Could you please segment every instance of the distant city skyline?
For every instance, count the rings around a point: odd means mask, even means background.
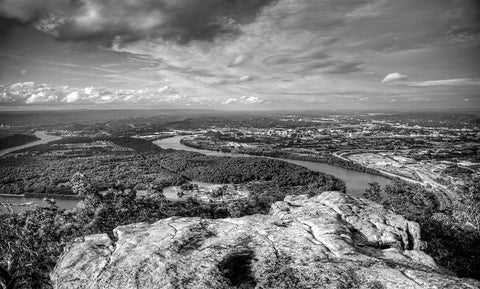
[[[480,3],[475,0],[222,0],[112,0],[104,1],[82,0],[0,0],[0,110],[100,108],[195,108],[223,110],[320,110],[325,109],[418,110],[477,110],[480,106]]]

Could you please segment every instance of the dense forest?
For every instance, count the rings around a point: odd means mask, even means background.
[[[130,188],[140,185],[161,191],[164,187],[180,184],[188,180],[194,180],[215,183],[243,183],[255,181],[268,181],[276,183],[282,187],[304,185],[312,183],[317,183],[326,189],[345,191],[345,185],[342,181],[332,176],[319,173],[292,164],[271,159],[257,158],[236,158],[207,156],[198,153],[170,150],[163,150],[148,141],[129,138],[107,138],[114,143],[136,151],[103,151],[99,155],[96,150],[83,149],[81,154],[49,155],[52,151],[65,149],[62,144],[77,144],[81,141],[88,143],[93,139],[65,139],[31,148],[34,154],[22,156],[4,158],[0,165],[0,193],[7,194],[50,195],[71,195],[71,186],[68,181],[75,172],[79,171],[92,178],[92,184],[100,191],[119,185]]]
[[[434,258],[437,263],[462,277],[480,279],[480,178],[474,177],[468,181],[458,192],[462,199],[452,209],[445,211],[439,211],[435,197],[431,192],[419,186],[397,180],[383,188],[383,195],[381,188],[375,183],[371,183],[364,196],[378,202],[409,219],[419,223],[422,230],[422,238],[426,243],[425,251]]]

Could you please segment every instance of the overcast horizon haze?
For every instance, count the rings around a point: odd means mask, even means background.
[[[480,106],[480,2],[475,0],[204,0],[44,0],[0,0],[0,111],[48,109],[190,108],[224,110],[325,110],[476,111]]]

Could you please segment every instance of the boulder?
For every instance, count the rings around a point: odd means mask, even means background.
[[[480,288],[480,282],[469,279],[461,279],[437,266],[431,257],[420,250],[424,245],[420,238],[419,225],[391,212],[376,203],[351,197],[338,192],[325,192],[318,196],[287,196],[284,201],[273,204],[269,215],[259,215],[213,220],[207,219],[171,217],[152,224],[140,223],[119,227],[114,230],[114,241],[105,234],[92,235],[76,240],[66,248],[51,276],[55,288],[172,288],[382,288]]]

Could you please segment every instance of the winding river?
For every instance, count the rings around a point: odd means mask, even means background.
[[[355,171],[323,163],[279,158],[277,159],[305,167],[311,170],[333,175],[343,180],[347,187],[347,192],[352,195],[361,196],[364,192],[369,182],[378,182],[382,187],[390,181],[384,177],[367,173]],[[229,153],[198,149],[185,146],[179,142],[185,136],[176,136],[155,141],[155,144],[165,149],[172,149],[198,152],[206,155],[217,156],[242,157],[253,157],[249,155]],[[0,195],[0,203],[24,204],[25,203],[37,204],[39,206],[45,206],[46,204],[42,198],[18,196],[11,195],[11,196]],[[20,149],[50,142],[59,139],[59,137],[48,135],[44,132],[36,132],[35,135],[42,139],[31,143],[16,147],[0,151],[1,156]],[[61,208],[72,208],[79,202],[76,200],[64,199],[60,198],[56,198],[57,205]],[[19,206],[12,206],[13,212],[19,212],[25,209],[25,207]],[[0,205],[0,214],[8,211],[4,206]]]
[[[311,170],[328,174],[335,176],[343,180],[346,185],[348,193],[355,196],[361,196],[364,192],[370,182],[378,182],[382,187],[387,184],[390,180],[385,177],[357,171],[347,169],[324,163],[297,160],[293,160],[281,158],[276,159],[305,167]],[[164,149],[172,149],[198,152],[206,155],[217,156],[244,157],[252,157],[252,156],[244,154],[227,153],[194,148],[181,144],[180,140],[186,136],[174,136],[174,137],[157,140],[154,143]]]

